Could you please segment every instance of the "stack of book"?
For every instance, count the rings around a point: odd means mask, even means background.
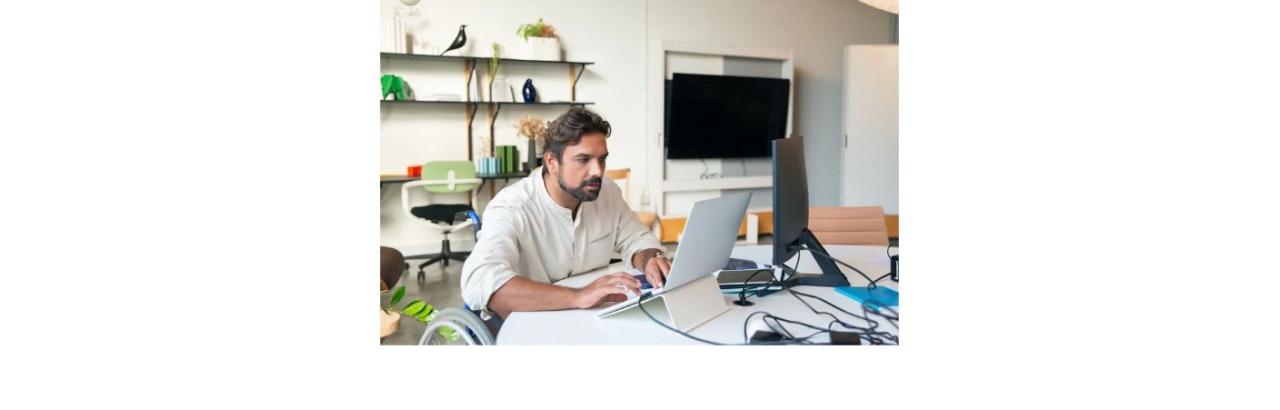
[[[514,173],[520,171],[519,160],[519,154],[517,146],[513,145],[501,145],[496,147],[496,152],[499,164],[500,173]]]
[[[516,145],[503,145],[495,147],[495,157],[482,157],[477,162],[477,174],[482,175],[490,175],[507,174],[521,172],[519,160],[519,151]]]

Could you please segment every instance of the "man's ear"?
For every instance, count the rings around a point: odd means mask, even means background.
[[[555,174],[558,170],[558,161],[556,161],[554,153],[548,151],[543,153],[543,159],[544,165],[547,171]]]

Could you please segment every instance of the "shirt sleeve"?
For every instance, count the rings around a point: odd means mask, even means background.
[[[517,274],[513,268],[519,265],[519,252],[517,238],[526,230],[523,218],[511,208],[492,204],[485,212],[482,228],[475,246],[465,262],[461,274],[461,296],[470,309],[481,311],[481,317],[487,320],[491,313],[488,308],[491,296]]]
[[[609,197],[614,203],[612,207],[615,211],[615,215],[617,230],[615,249],[621,255],[624,262],[629,268],[642,269],[632,265],[632,258],[636,252],[646,249],[654,248],[663,249],[659,240],[651,231],[640,222],[636,213],[626,204],[621,195],[621,189],[611,181],[613,194]]]

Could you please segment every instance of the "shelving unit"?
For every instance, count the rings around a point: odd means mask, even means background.
[[[570,94],[570,101],[558,101],[527,103],[515,102],[472,101],[472,83],[479,61],[483,60],[492,65],[494,59],[486,57],[472,56],[441,56],[380,52],[381,61],[395,60],[445,62],[459,62],[463,64],[464,79],[466,86],[466,94],[463,101],[417,101],[381,100],[381,105],[389,107],[402,106],[407,107],[466,106],[467,154],[468,160],[473,160],[473,137],[472,127],[475,115],[480,105],[486,105],[489,130],[489,155],[494,155],[495,121],[503,106],[517,106],[521,105],[536,106],[556,105],[583,106],[593,104],[592,102],[581,102],[576,100],[576,86],[587,66],[594,63],[582,61],[555,61],[500,58],[495,60],[500,63],[551,65],[566,65],[568,70]],[[488,83],[485,87],[485,94],[492,96],[493,79],[488,77]]]

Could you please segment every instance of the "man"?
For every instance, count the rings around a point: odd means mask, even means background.
[[[612,131],[609,123],[596,114],[583,108],[573,108],[550,123],[543,153],[544,165],[525,178],[503,189],[487,206],[478,242],[463,266],[461,280],[463,301],[488,321],[494,312],[502,319],[515,311],[534,311],[591,308],[606,302],[626,300],[626,291],[639,292],[640,281],[625,272],[609,273],[578,289],[554,285],[556,281],[605,266],[614,252],[618,252],[629,268],[641,269],[652,286],[661,287],[670,269],[670,262],[656,237],[643,225],[624,201],[619,187],[612,181],[603,179],[608,153],[606,139]]]

